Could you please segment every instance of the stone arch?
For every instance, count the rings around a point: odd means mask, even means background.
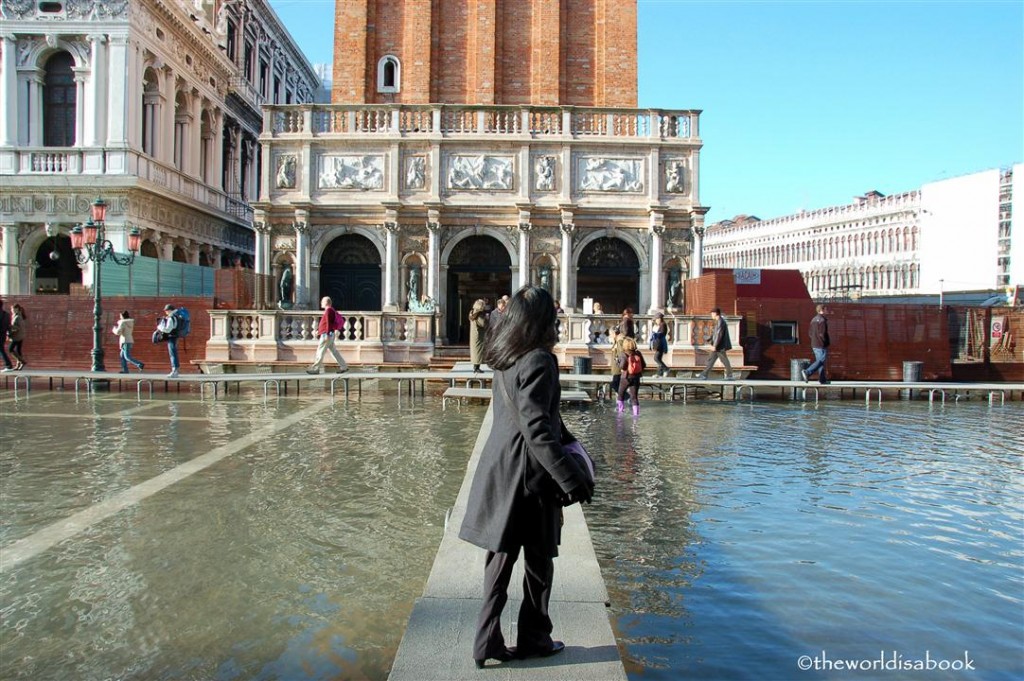
[[[593,298],[595,302],[600,302],[607,313],[617,313],[628,307],[638,311],[646,302],[641,300],[641,284],[644,272],[642,250],[622,232],[610,232],[597,232],[582,240],[576,257],[577,287],[574,304],[581,307],[584,297]]]
[[[414,300],[418,303],[424,300],[430,294],[426,289],[427,258],[420,251],[412,251],[403,256],[399,273],[400,285],[400,306],[408,308]]]
[[[502,229],[477,227],[461,231],[446,244],[441,253],[441,268],[440,295],[445,305],[445,333],[450,343],[468,343],[469,337],[468,312],[474,300],[481,298],[486,299],[492,304],[495,299],[511,292],[513,268],[517,262],[517,252],[506,233]]]
[[[382,310],[383,294],[382,290],[384,254],[378,236],[363,228],[331,230],[330,237],[321,239],[315,253],[315,260],[319,265],[319,297],[330,296],[338,309],[374,311]]]

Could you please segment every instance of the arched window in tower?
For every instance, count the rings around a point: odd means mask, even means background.
[[[45,68],[43,111],[44,147],[67,147],[74,146],[76,141],[75,136],[77,95],[73,69],[74,63],[72,56],[67,52],[57,52],[47,62]]]
[[[386,55],[378,61],[377,78],[377,89],[379,93],[396,93],[400,92],[401,75],[401,69],[399,59],[393,55]]]

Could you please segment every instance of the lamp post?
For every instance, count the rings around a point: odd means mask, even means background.
[[[112,243],[105,238],[105,217],[107,205],[102,198],[97,198],[91,205],[91,218],[83,225],[75,226],[71,231],[71,241],[77,260],[80,264],[93,263],[93,284],[94,310],[92,361],[91,372],[105,372],[101,336],[101,264],[108,259],[119,265],[131,265],[140,246],[141,233],[135,226],[129,231],[128,243],[129,255],[118,254],[114,251]]]

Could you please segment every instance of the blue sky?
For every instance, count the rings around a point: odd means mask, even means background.
[[[924,183],[1024,161],[1024,1],[1005,0],[873,2],[869,0],[766,2],[744,1],[639,0],[639,105],[644,108],[702,109],[700,201],[709,207],[708,224],[742,213],[767,218],[849,202],[872,188],[889,195],[915,189]],[[332,62],[334,0],[269,0],[311,62]]]

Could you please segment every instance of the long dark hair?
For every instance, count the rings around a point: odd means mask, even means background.
[[[553,348],[557,340],[555,304],[551,294],[543,288],[528,285],[521,288],[511,298],[505,310],[502,321],[485,340],[484,359],[491,369],[504,370],[510,367],[522,356],[534,349],[543,348],[549,351]]]

